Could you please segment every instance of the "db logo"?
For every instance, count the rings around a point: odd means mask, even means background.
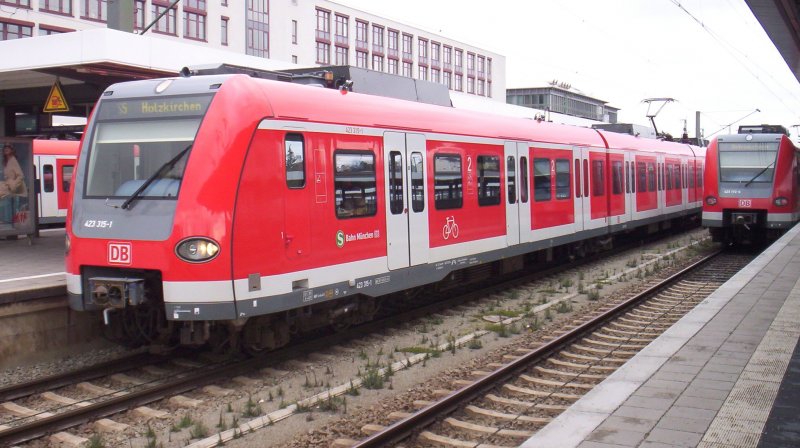
[[[108,264],[117,264],[130,265],[132,261],[132,249],[130,243],[108,242]]]

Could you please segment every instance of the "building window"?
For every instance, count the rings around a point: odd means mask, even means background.
[[[420,38],[418,40],[418,63],[422,65],[428,65],[428,40]]]
[[[388,61],[388,73],[397,75],[398,73],[398,60],[396,59],[389,58]]]
[[[501,190],[500,179],[500,159],[496,156],[478,156],[477,162],[478,174],[478,202],[480,206],[495,205],[500,204],[500,194]]]
[[[471,94],[475,94],[475,78],[468,76],[467,81],[467,93]]]
[[[487,58],[486,63],[486,71],[487,79],[491,80],[492,76],[492,60],[491,58]]]
[[[25,24],[16,22],[0,21],[0,40],[10,40],[28,37],[32,37],[33,29],[33,23],[27,23]]]
[[[440,48],[441,48],[440,44],[435,42],[431,42],[431,49],[430,53],[431,63],[432,67],[439,68],[440,66]]]
[[[2,0],[0,3],[17,7],[20,7],[30,9],[31,7],[31,0]]]
[[[134,7],[134,30],[141,30],[145,27],[146,5],[145,0],[135,0]]]
[[[402,76],[411,78],[412,76],[412,63],[410,62],[403,62],[402,67]]]
[[[169,6],[168,3],[164,5],[153,3],[151,9],[153,18],[158,17],[162,12],[167,11],[165,15],[160,18],[153,27],[153,31],[158,33],[174,35],[177,35],[177,26],[176,9],[174,8],[167,10]]]
[[[487,81],[486,95],[491,98],[492,96],[492,85],[491,81]]]
[[[335,62],[336,65],[349,65],[349,49],[345,47],[336,46],[335,51],[336,55]]]
[[[440,75],[440,71],[437,69],[432,68],[431,71],[431,81],[435,83],[440,83],[441,81]]]
[[[471,53],[467,53],[467,74],[473,76],[475,76],[475,54]]]
[[[317,18],[316,39],[321,39],[325,41],[330,42],[330,12],[325,10],[318,9],[316,10]]]
[[[206,37],[206,17],[205,12],[199,12],[187,10],[187,6],[184,6],[184,37],[187,38],[205,41]]]
[[[452,89],[452,73],[446,71],[442,73],[442,83],[448,87],[448,89]]]
[[[477,82],[477,95],[484,96],[485,94],[485,90],[484,92],[485,86],[485,81],[480,79]]]
[[[247,0],[246,23],[246,54],[260,57],[269,58],[269,0]]]
[[[297,20],[292,20],[292,31],[291,29],[292,35],[292,44],[297,44],[298,42],[298,24]]]
[[[330,64],[330,44],[322,42],[316,42],[316,47],[317,51],[316,62],[320,64]]]
[[[383,67],[383,63],[384,59],[383,56],[373,54],[372,61],[372,68],[373,70],[383,72],[384,68]]]
[[[368,38],[367,34],[368,30],[368,23],[358,20],[356,22],[356,49],[364,52],[368,52]]]
[[[455,49],[455,59],[454,64],[456,73],[462,73],[463,71],[463,51],[459,49]]]
[[[443,50],[442,48],[443,54],[443,68],[446,72],[452,70],[452,48],[448,46],[443,46]]]
[[[373,46],[372,51],[378,53],[383,54],[384,50],[384,27],[373,24],[372,31],[373,31],[372,35],[373,39],[372,40]]]
[[[81,0],[81,18],[98,21],[106,21],[107,17],[107,0]],[[170,34],[175,34],[173,25],[173,32]],[[174,10],[171,11],[174,17]]]
[[[39,0],[39,10],[42,12],[49,12],[63,14],[68,15],[72,15],[72,0]]]
[[[337,217],[341,219],[376,215],[377,209],[376,180],[374,154],[367,151],[342,151],[338,150],[334,152],[334,182],[335,204]]]
[[[298,57],[296,55],[292,55],[292,62],[293,64],[297,64],[298,62]]]
[[[388,31],[388,43],[387,41],[388,49],[388,54],[389,58],[399,58],[399,36],[398,31],[390,29]]]
[[[362,51],[356,51],[356,66],[360,68],[368,68],[367,61],[367,53]]]
[[[477,67],[477,72],[478,78],[484,79],[486,75],[485,72],[486,61],[484,56],[478,56],[477,61],[478,62]]]
[[[418,65],[418,79],[423,80],[427,80],[427,67],[425,66],[420,65],[419,67]]]
[[[402,34],[402,56],[403,60],[409,61],[413,61],[412,48],[413,36],[409,34]]]
[[[71,32],[75,30],[58,27],[53,27],[48,25],[44,25],[40,24],[39,29],[38,35],[41,36],[59,34]]]
[[[462,75],[458,73],[454,75],[454,86],[453,90],[461,92],[462,90],[463,92],[463,80]]]
[[[456,154],[436,154],[434,157],[434,196],[436,209],[453,209],[462,207],[463,199],[463,188],[461,164],[461,156]]]
[[[221,20],[221,44],[227,47],[228,43],[229,17],[222,17]]]
[[[348,41],[349,17],[336,14],[335,17],[335,44],[344,46],[348,46]]]

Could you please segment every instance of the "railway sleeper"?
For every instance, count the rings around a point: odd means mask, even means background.
[[[512,407],[513,408],[527,410],[534,409],[549,414],[559,414],[567,409],[567,406],[557,404],[539,403],[535,403],[527,401],[523,401],[504,397],[493,394],[486,394],[485,399],[493,405]]]
[[[600,339],[604,339],[612,341],[623,342],[636,343],[640,343],[645,345],[650,343],[653,339],[647,339],[632,337],[625,337],[613,335],[601,332],[595,332],[592,336]]]
[[[477,444],[473,442],[464,441],[444,436],[439,435],[429,431],[424,431],[419,435],[419,439],[438,446],[461,448],[509,448],[516,447],[516,445],[505,446],[485,444]]]
[[[521,414],[515,414],[505,413],[487,409],[472,405],[468,405],[465,409],[467,413],[475,417],[485,418],[504,421],[516,421],[535,424],[546,424],[552,421],[552,418],[548,417],[534,417]]]
[[[560,371],[561,370],[548,369],[540,366],[536,366],[535,370],[542,373],[558,377],[568,377],[576,379],[583,379],[597,381],[601,381],[605,379],[608,375],[603,375],[584,373],[576,373]]]
[[[513,438],[530,438],[534,433],[533,431],[517,430],[507,429],[481,425],[463,421],[452,417],[448,417],[443,421],[453,428],[482,435],[495,435]]]
[[[506,384],[502,386],[502,388],[512,393],[541,398],[549,398],[560,399],[568,401],[577,401],[582,395],[571,394],[556,392],[549,392],[516,386],[512,384]]]
[[[618,369],[617,367],[598,365],[589,363],[585,364],[575,363],[555,358],[551,358],[547,361],[561,367],[570,368],[583,371],[584,370],[589,370],[607,372],[612,372]]]
[[[628,359],[608,357],[602,358],[594,356],[590,356],[578,353],[574,353],[570,351],[561,351],[560,354],[565,357],[594,363],[605,363],[624,364]],[[607,352],[600,352],[604,354]]]
[[[571,381],[556,381],[542,378],[534,377],[528,375],[522,374],[519,378],[524,381],[533,385],[557,388],[571,388],[585,390],[590,390],[594,388],[596,384],[579,383]]]
[[[623,344],[615,342],[611,343],[590,338],[587,337],[582,340],[583,343],[590,344],[596,346],[603,347],[607,347],[613,350],[619,349],[630,350],[640,350],[644,348],[647,344]]]

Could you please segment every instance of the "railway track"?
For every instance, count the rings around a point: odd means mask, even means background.
[[[457,380],[453,382],[453,391],[437,391],[428,399],[414,402],[419,411],[413,413],[395,412],[392,416],[396,421],[390,426],[367,425],[361,431],[372,435],[361,441],[339,440],[337,446],[384,447],[403,442],[403,446],[506,447],[517,446],[571,405],[667,329],[750,261],[753,256],[715,253],[641,293],[629,298],[615,300],[568,331],[537,347],[522,347],[509,363],[490,365],[473,373],[474,380]]]
[[[179,365],[169,365],[164,358],[152,355],[140,355],[125,362],[116,361],[87,370],[44,379],[22,385],[0,389],[0,401],[5,412],[17,416],[13,420],[0,421],[0,446],[18,444],[121,412],[133,409],[218,382],[223,382],[239,375],[245,375],[274,365],[302,354],[320,351],[325,347],[361,337],[366,333],[377,332],[401,322],[411,320],[445,310],[498,290],[506,289],[548,275],[563,271],[563,266],[501,283],[469,293],[461,294],[456,297],[406,312],[399,316],[383,319],[334,335],[309,341],[270,353],[269,359],[258,358],[200,363],[193,361]],[[87,381],[106,377],[111,378],[100,382],[117,384],[116,388],[86,387]],[[58,389],[71,389],[82,389],[79,399],[62,396]],[[137,368],[141,374],[129,376],[118,373]],[[581,262],[570,266],[574,268]]]

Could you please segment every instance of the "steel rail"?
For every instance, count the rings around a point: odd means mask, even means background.
[[[517,375],[531,365],[555,353],[572,342],[597,328],[672,284],[690,272],[707,263],[723,252],[720,250],[713,253],[655,285],[640,293],[591,320],[584,323],[527,354],[505,365],[499,369],[452,393],[428,406],[357,443],[353,448],[376,448],[389,446],[400,442],[439,420],[442,415],[450,414],[463,405],[503,382]]]

